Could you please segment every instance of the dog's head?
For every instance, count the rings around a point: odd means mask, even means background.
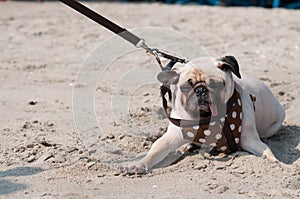
[[[236,75],[238,78],[242,78],[239,72],[239,64],[233,56],[226,56],[219,59],[205,58],[200,58],[193,60],[182,67],[176,68],[170,71],[164,71],[159,73],[157,77],[159,81],[171,87],[172,93],[173,94],[172,111],[179,111],[181,116],[183,109],[192,119],[200,119],[200,117],[207,117],[212,116],[216,117],[225,113],[226,109],[226,103],[232,95],[234,90],[234,82],[232,74]]]

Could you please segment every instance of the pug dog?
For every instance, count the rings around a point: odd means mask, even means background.
[[[170,118],[187,121],[200,121],[204,119],[211,118],[218,120],[228,116],[226,105],[236,91],[239,95],[238,103],[242,102],[240,117],[241,121],[241,125],[238,129],[239,137],[234,139],[239,143],[239,149],[246,151],[257,156],[263,156],[272,161],[277,161],[271,150],[261,139],[271,137],[280,128],[285,116],[285,112],[283,108],[266,85],[261,80],[255,76],[250,74],[240,74],[237,60],[232,56],[227,56],[217,59],[208,57],[204,57],[192,60],[182,67],[177,67],[169,71],[162,71],[157,75],[157,79],[164,85],[169,88],[172,94]],[[120,167],[121,172],[130,173],[144,173],[148,172],[161,162],[172,152],[181,146],[187,143],[193,143],[183,132],[185,127],[174,123],[170,119],[168,129],[164,135],[154,142],[148,154],[143,158],[133,163]],[[209,138],[211,132],[207,129],[203,133]],[[205,139],[200,139],[200,144],[205,146]],[[215,139],[222,137],[222,134],[216,134]],[[252,100],[251,96],[255,96],[256,100]],[[217,146],[213,142],[211,146]],[[231,116],[237,117],[236,113]]]

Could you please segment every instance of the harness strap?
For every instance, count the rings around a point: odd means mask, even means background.
[[[230,152],[233,152],[238,151],[238,148],[235,142],[234,137],[232,133],[227,120],[224,122],[223,131],[223,132],[226,138],[228,146],[229,146]]]
[[[235,142],[234,137],[230,128],[227,118],[224,123],[223,130],[223,132],[227,140],[227,142],[231,152],[234,152],[238,150],[238,148]],[[227,113],[228,113],[234,102],[237,96],[237,92],[235,88],[234,91],[234,92],[231,98],[228,100],[227,105]]]
[[[237,92],[235,88],[234,91],[232,95],[228,101],[227,100],[226,109],[226,114],[229,114],[227,113],[231,110],[230,109],[232,106],[237,96]]]

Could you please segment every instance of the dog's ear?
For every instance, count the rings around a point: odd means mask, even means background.
[[[234,56],[227,56],[220,58],[217,60],[222,62],[218,64],[218,68],[222,69],[220,70],[228,71],[228,70],[235,74],[238,78],[242,78],[241,77],[239,70],[239,66],[237,61]]]
[[[168,84],[175,84],[177,83],[179,79],[179,75],[180,75],[176,70],[172,70],[170,71],[164,71],[160,72],[157,76],[157,78],[161,83]]]

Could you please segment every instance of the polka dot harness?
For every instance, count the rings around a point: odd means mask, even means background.
[[[227,105],[227,109],[225,117],[222,117],[218,119],[208,118],[202,118],[198,121],[193,121],[181,119],[177,119],[170,117],[170,114],[168,114],[168,110],[167,101],[165,97],[167,92],[171,100],[171,92],[169,88],[163,85],[161,87],[161,94],[164,108],[167,114],[169,121],[175,125],[181,128],[184,139],[188,140],[193,143],[200,144],[204,144],[213,147],[214,150],[225,153],[231,153],[236,151],[241,150],[240,142],[240,138],[242,130],[242,103],[240,95],[236,89],[234,91],[232,97],[228,100]],[[249,95],[253,102],[253,107],[256,100],[254,95]]]
[[[230,110],[225,116],[217,120],[209,122],[208,124],[198,125],[190,127],[186,127],[182,128],[182,133],[184,138],[194,143],[204,144],[213,147],[213,149],[224,153],[230,153],[241,149],[240,144],[240,137],[242,130],[242,103],[240,95],[237,91],[234,100],[231,106]]]

